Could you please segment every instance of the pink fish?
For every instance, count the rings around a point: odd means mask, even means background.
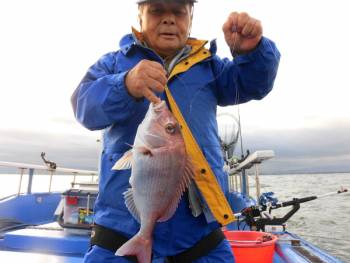
[[[180,131],[180,127],[173,115],[169,110],[165,102],[163,101],[156,105],[151,104],[145,118],[138,128],[134,144],[132,149],[124,154],[122,158],[117,161],[112,169],[127,169],[132,167],[130,181],[131,187],[124,193],[125,203],[130,212],[133,216],[141,225],[139,232],[121,247],[117,250],[116,255],[122,256],[131,255],[135,255],[140,263],[147,263],[151,262],[152,247],[152,235],[156,222],[164,222],[171,218],[175,212],[181,197],[183,193],[189,185],[193,177],[193,173],[189,159],[186,153],[184,141]]]

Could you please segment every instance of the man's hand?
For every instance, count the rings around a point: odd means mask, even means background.
[[[148,60],[142,60],[133,68],[129,71],[126,77],[125,82],[129,94],[136,98],[140,98],[144,97],[154,104],[160,103],[160,99],[155,95],[155,92],[163,92],[165,86],[167,82],[166,71],[160,63]]]
[[[251,17],[246,13],[233,12],[229,16],[227,20],[224,24],[222,28],[224,33],[225,39],[232,52],[239,54],[244,54],[249,52],[255,49],[259,42],[262,37],[262,26],[260,21]]]

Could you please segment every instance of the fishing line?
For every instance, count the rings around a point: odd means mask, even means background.
[[[238,122],[239,134],[240,142],[241,154],[241,158],[244,158],[244,150],[243,145],[242,132],[241,125],[240,110],[239,105],[237,105]]]
[[[193,117],[192,112],[193,103],[195,102],[196,98],[200,92],[206,88],[208,86],[202,86],[197,89],[194,94],[189,94],[190,90],[182,77],[178,75],[175,75],[174,78],[176,78],[180,83],[185,90],[185,92],[189,91],[188,92],[187,96],[192,98],[191,99],[189,105],[189,116]],[[219,74],[218,74],[213,78],[208,81],[208,84],[215,82],[223,73],[226,69],[230,66],[229,63],[225,63],[223,68],[222,69]],[[239,97],[240,99],[239,90],[235,81],[233,78],[233,82],[236,87],[235,92],[235,99],[233,105],[237,106],[238,108]],[[206,146],[216,146],[216,144],[212,144],[214,145],[203,145]],[[241,128],[239,127],[239,129],[241,133]],[[239,121],[239,126],[240,126],[240,119]],[[231,77],[234,78],[234,76]]]
[[[238,85],[234,75],[232,77],[232,83],[234,83],[235,87],[235,99],[233,105],[237,106],[237,108],[239,131],[240,145],[242,158],[244,156],[244,152],[242,134],[239,105],[238,103],[240,99],[240,95]],[[226,63],[224,62],[223,61],[224,65],[219,73],[215,75],[215,77],[209,80],[208,83],[212,83],[216,81],[227,69],[228,67],[233,66],[231,63],[235,63],[234,59],[235,59],[233,55],[233,59]],[[236,51],[237,39],[238,37],[237,26],[235,25],[232,26],[233,38],[233,44],[230,48],[232,56]],[[195,94],[189,94],[187,95],[191,97],[191,100],[189,104],[189,115],[192,116],[192,106],[197,96],[206,86],[203,86],[196,90]],[[175,75],[174,78],[176,78],[180,83],[185,90],[185,91],[190,90],[182,77],[178,75]],[[210,145],[205,145],[208,146],[212,146]]]
[[[235,52],[237,38],[237,34],[238,34],[237,30],[237,26],[234,24],[232,27],[232,32],[234,37],[233,38],[233,47],[231,49],[231,53],[234,54],[235,54],[236,50]]]
[[[242,135],[241,123],[240,112],[240,108],[238,103],[239,99],[239,91],[237,87],[236,92],[236,100],[234,104],[235,105],[237,105],[238,122],[239,134],[240,142],[241,154],[241,158],[245,157],[244,156],[243,142]],[[232,27],[232,32],[234,32],[233,46],[230,53],[235,54],[235,52],[237,37],[238,32],[237,31],[237,26],[234,24]]]
[[[231,51],[231,54],[234,54],[237,41],[237,29],[236,25],[233,25],[232,28],[232,32],[234,33],[233,40],[233,48],[230,47]],[[225,63],[222,69],[215,77],[208,81],[208,83],[211,83],[216,81],[230,65],[230,63]],[[175,75],[174,77],[178,79],[182,84],[184,88],[187,88],[187,86],[184,81],[183,81],[179,75]],[[235,100],[234,104],[236,105],[238,102],[238,98],[236,96]],[[203,87],[201,87],[196,93],[200,91]],[[236,95],[238,94],[238,89],[236,89]],[[234,63],[234,57],[232,61],[229,62]]]

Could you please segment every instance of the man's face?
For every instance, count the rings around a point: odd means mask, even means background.
[[[140,20],[141,28],[145,41],[149,47],[156,51],[161,56],[164,58],[173,56],[176,52],[185,46],[189,33],[191,22],[191,5],[189,4],[169,3],[158,2],[154,3],[146,3],[140,6]]]

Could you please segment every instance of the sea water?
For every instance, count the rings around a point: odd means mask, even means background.
[[[350,262],[350,192],[339,194],[318,199],[302,204],[299,210],[292,218],[287,221],[287,230],[298,235],[308,241],[316,245],[344,262]],[[307,174],[285,175],[265,175],[260,177],[261,188],[261,192],[273,191],[280,202],[287,201],[293,198],[300,198],[314,195],[319,196],[331,192],[335,192],[342,186],[350,189],[350,173],[344,174]],[[275,210],[278,215],[283,215],[292,208],[292,207]]]
[[[344,262],[350,262],[350,193],[346,193],[318,199],[302,204],[300,209],[292,218],[287,221],[287,230],[298,235],[308,241],[327,251],[329,253]],[[350,173],[346,174],[308,174],[286,175],[266,175],[260,176],[261,192],[274,192],[279,201],[287,201],[293,198],[300,198],[313,195],[319,196],[331,192],[335,192],[342,186],[350,188]],[[18,192],[19,175],[13,174],[10,175],[0,174],[0,198]],[[52,191],[60,191],[69,189],[73,178],[72,176],[54,176],[52,182]],[[33,192],[47,191],[49,183],[49,176],[41,175],[36,175],[33,181]],[[276,216],[283,216],[290,208],[283,208],[273,211]],[[21,192],[25,192],[28,180],[28,176],[24,176],[22,182]],[[254,176],[249,176],[250,185],[254,185]],[[255,191],[251,190],[250,195],[255,197]],[[86,177],[79,180],[88,180]]]

